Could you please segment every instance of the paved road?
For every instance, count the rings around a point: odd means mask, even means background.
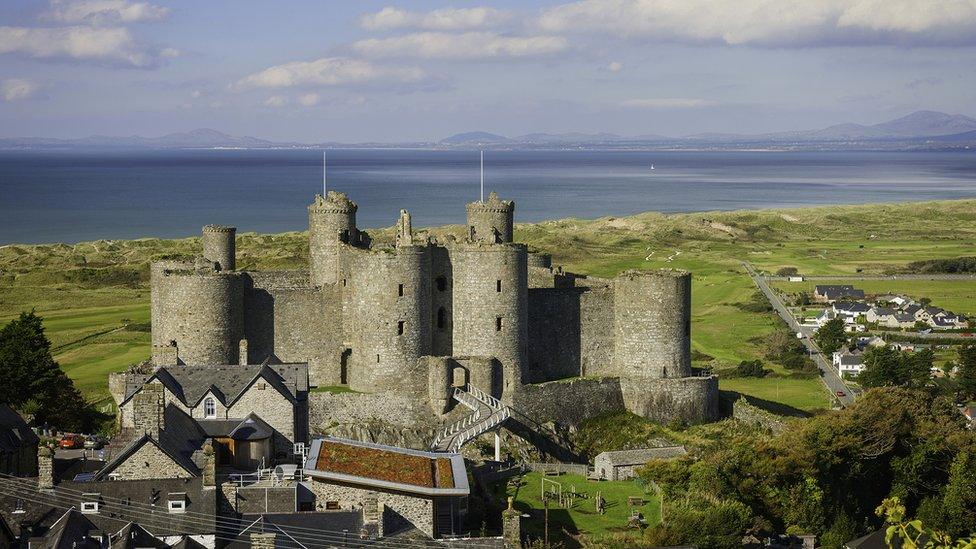
[[[822,380],[834,398],[840,401],[841,406],[848,406],[854,402],[854,394],[846,385],[810,336],[812,331],[808,328],[800,326],[780,298],[769,286],[765,277],[756,272],[749,263],[743,262],[745,268],[756,285],[764,294],[777,312],[794,333],[800,332],[805,335],[801,340],[820,371]],[[837,396],[838,392],[842,392],[844,396]]]
[[[801,275],[805,281],[827,280],[831,281],[836,280],[856,281],[883,280],[976,280],[976,275],[970,274],[900,274],[896,275],[815,275],[809,276],[805,275]],[[770,281],[788,281],[788,277],[776,276],[770,276],[768,275],[764,277]]]

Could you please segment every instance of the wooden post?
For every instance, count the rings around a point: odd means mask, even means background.
[[[543,502],[544,504],[544,543],[546,547],[549,547],[549,523],[548,518],[549,512],[548,498],[544,498]]]

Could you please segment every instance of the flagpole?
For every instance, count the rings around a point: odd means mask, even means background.
[[[322,192],[323,200],[326,196],[327,192],[327,187],[326,166],[327,168],[326,159],[326,151],[327,150],[323,149],[322,154],[322,165],[323,171],[322,176],[323,194]]]
[[[484,152],[482,149],[480,152],[480,198],[481,202],[484,202]]]

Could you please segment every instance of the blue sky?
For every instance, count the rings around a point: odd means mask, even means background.
[[[153,136],[205,127],[234,134],[295,141],[388,141],[433,140],[462,131],[483,130],[511,136],[534,132],[600,132],[677,135],[710,132],[751,133],[820,127],[841,122],[876,123],[924,108],[976,116],[976,0],[595,0],[536,2],[247,1],[5,0],[0,7],[0,136],[78,137],[93,134]]]

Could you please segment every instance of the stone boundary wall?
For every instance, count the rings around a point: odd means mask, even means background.
[[[435,433],[441,426],[441,421],[431,410],[426,400],[421,401],[409,395],[387,392],[370,394],[360,393],[309,393],[309,426],[311,435],[326,434],[359,440],[426,450]]]
[[[661,379],[621,380],[623,399],[628,410],[645,418],[665,423],[673,421],[680,421],[686,423],[697,423],[714,421],[719,418],[719,405],[718,378],[714,376]]]
[[[770,429],[774,433],[780,433],[785,428],[786,424],[784,420],[776,415],[750,404],[746,398],[741,397],[732,404],[732,417],[736,420]]]
[[[591,468],[588,464],[556,463],[528,462],[522,465],[527,469],[536,472],[554,471],[560,473],[576,474],[584,477],[588,475]]]
[[[554,422],[567,425],[578,425],[584,420],[607,412],[625,409],[621,394],[620,381],[616,378],[574,378],[565,380],[523,386],[513,397],[513,407],[539,423]]]

